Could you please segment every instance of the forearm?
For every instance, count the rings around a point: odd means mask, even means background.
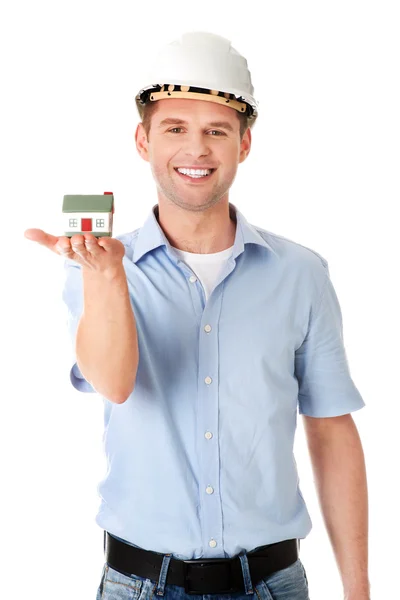
[[[334,426],[322,435],[308,442],[317,492],[323,517],[341,576],[346,599],[368,600],[369,596],[368,561],[368,500],[366,470],[362,446],[354,420],[339,418]]]
[[[84,302],[84,309],[78,325],[76,337],[76,353],[78,365],[83,375],[93,386],[98,392],[113,402],[120,403],[125,401],[133,389],[138,366],[139,356],[137,333],[135,320],[129,296],[128,286],[123,265],[111,275],[95,273],[82,269]]]

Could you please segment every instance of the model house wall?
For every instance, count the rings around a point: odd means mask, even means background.
[[[62,230],[66,232],[72,232],[76,231],[77,233],[85,231],[92,232],[109,232],[112,224],[112,213],[102,212],[67,212],[62,214]]]

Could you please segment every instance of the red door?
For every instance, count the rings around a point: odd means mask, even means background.
[[[91,232],[92,230],[92,218],[82,218],[81,221],[81,231],[86,231]]]

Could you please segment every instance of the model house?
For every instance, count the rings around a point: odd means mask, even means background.
[[[112,237],[112,228],[114,209],[114,197],[112,192],[104,192],[104,195],[64,195],[62,211],[63,215],[62,231],[63,229],[64,235],[70,237],[75,234],[79,234],[90,233],[97,237],[108,236]]]

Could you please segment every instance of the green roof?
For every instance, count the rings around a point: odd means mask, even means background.
[[[114,196],[110,194],[104,195],[64,195],[62,212],[112,212]]]

